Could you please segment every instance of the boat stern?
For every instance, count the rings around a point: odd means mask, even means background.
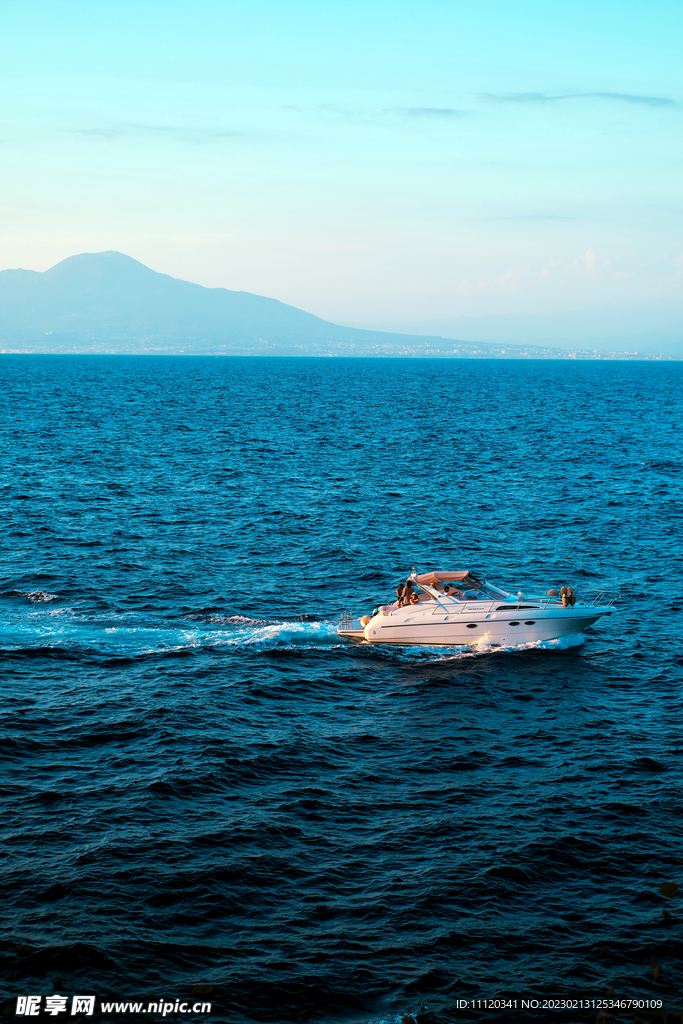
[[[365,640],[365,625],[360,618],[354,618],[350,612],[343,612],[337,628],[338,635],[352,640],[361,641]]]

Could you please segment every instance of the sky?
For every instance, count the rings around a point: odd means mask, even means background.
[[[44,270],[71,254],[117,249],[164,273],[201,283],[269,295],[338,322],[402,321],[510,313],[551,313],[608,306],[628,319],[631,309],[680,309],[683,280],[683,87],[681,83],[682,5],[672,0],[639,3],[574,0],[571,5],[504,0],[362,2],[164,1],[1,0],[0,16],[0,266]]]

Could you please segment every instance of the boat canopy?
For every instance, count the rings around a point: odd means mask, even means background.
[[[469,570],[464,571],[434,571],[427,573],[420,574],[415,577],[418,584],[425,584],[432,587],[435,583],[446,582],[463,581],[469,578]]]

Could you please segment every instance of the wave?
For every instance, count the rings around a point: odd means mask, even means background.
[[[451,663],[504,655],[536,651],[548,653],[567,650],[585,644],[585,639],[580,633],[556,639],[517,644],[497,645],[486,644],[485,639],[473,645],[426,647],[428,646],[370,645],[358,644],[354,645],[358,651],[371,653],[373,656],[406,663]]]
[[[550,640],[534,641],[502,647],[496,647],[486,644],[485,639],[478,646],[480,650],[494,651],[497,650],[516,651],[533,650],[552,651],[569,649],[584,644],[585,638],[580,634],[572,634]]]
[[[243,615],[185,615],[179,620],[157,619],[135,612],[112,614],[85,613],[71,608],[32,608],[5,612],[0,617],[0,650],[5,652],[34,650],[113,657],[132,657],[223,649],[227,652],[231,650],[328,651],[335,649],[360,657],[414,663],[453,661],[520,651],[559,651],[580,645],[585,641],[580,634],[553,640],[502,646],[487,645],[485,636],[478,644],[446,647],[374,645],[344,640],[337,635],[337,620],[317,620],[304,616],[287,620],[254,619]],[[44,604],[50,594],[45,598],[33,598],[32,604]]]
[[[335,622],[317,621],[308,622],[253,620],[240,616],[229,616],[204,625],[181,621],[153,620],[135,613],[102,616],[85,614],[67,608],[5,613],[0,617],[0,650],[10,652],[37,648],[124,657],[177,653],[220,648],[297,647],[308,646],[325,647],[339,642]]]
[[[389,1017],[373,1018],[368,1021],[367,1018],[363,1018],[363,1024],[417,1024],[418,1017],[417,1014],[422,1011],[415,1011],[411,1012],[405,1012]]]
[[[26,598],[31,603],[41,603],[59,599],[59,595],[49,593],[42,590],[37,590],[28,592],[24,592],[19,590],[14,590],[10,592],[11,596]]]

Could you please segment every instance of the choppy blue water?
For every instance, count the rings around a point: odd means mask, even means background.
[[[7,1000],[26,992],[91,992],[123,998],[209,994],[215,1021],[393,1021],[410,1012],[421,1022],[595,1019],[595,1010],[563,1013],[458,1009],[457,999],[502,996],[536,998],[618,995],[661,999],[670,1012],[680,1007],[683,904],[658,892],[663,883],[682,882],[681,442],[683,363],[252,359],[3,356],[0,365],[3,473],[0,588],[2,909],[0,955]],[[375,648],[338,642],[334,622],[345,607],[359,614],[385,600],[414,564],[418,569],[471,567],[516,590],[571,582],[580,592],[607,585],[623,592],[618,614],[575,641],[508,650]]]

